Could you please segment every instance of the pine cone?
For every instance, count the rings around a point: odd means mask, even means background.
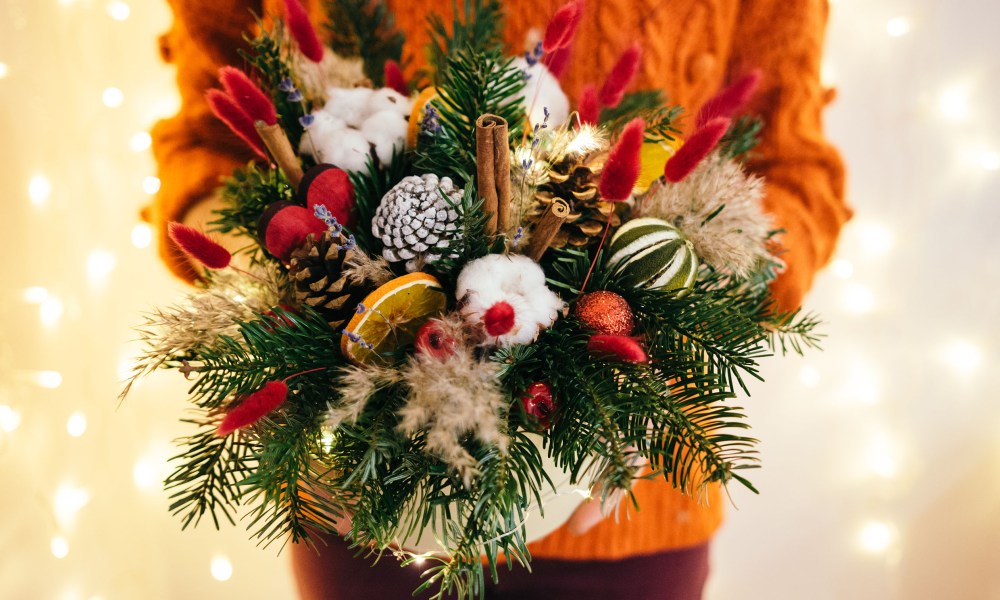
[[[357,249],[344,249],[340,237],[327,232],[320,237],[310,234],[304,244],[291,255],[290,272],[295,288],[295,298],[298,303],[309,306],[327,319],[333,329],[340,330],[353,314],[357,306],[371,290],[367,287],[352,285],[343,274],[345,263]]]
[[[598,191],[598,184],[607,154],[603,149],[583,156],[568,156],[555,163],[547,163],[546,181],[538,187],[535,195],[536,203],[533,211],[526,216],[530,222],[535,222],[556,198],[561,198],[569,204],[571,212],[550,246],[559,249],[567,244],[577,247],[583,247],[600,238],[610,217],[613,226],[618,226],[621,220],[616,207],[617,203],[601,201]]]
[[[434,173],[420,176],[410,176],[403,179],[383,197],[373,219],[371,232],[385,244],[381,255],[390,262],[406,261],[407,272],[418,271],[425,264],[432,263],[446,255],[450,244],[459,237],[459,216],[454,206],[460,205],[464,190],[455,187],[450,178],[446,177],[439,179]]]

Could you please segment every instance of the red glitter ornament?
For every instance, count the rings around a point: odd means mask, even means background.
[[[553,398],[551,386],[544,382],[536,382],[529,385],[520,399],[525,412],[536,420],[541,428],[546,429],[551,426],[555,410],[555,403]]]
[[[621,296],[613,292],[601,290],[586,294],[579,299],[573,309],[573,313],[579,320],[599,334],[626,336],[631,335],[635,325],[634,316],[626,300]]]

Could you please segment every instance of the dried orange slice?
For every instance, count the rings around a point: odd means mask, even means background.
[[[407,134],[407,147],[412,149],[416,147],[421,122],[424,117],[424,110],[426,105],[438,95],[436,88],[432,86],[422,90],[414,100],[408,121]]]
[[[446,296],[437,279],[426,273],[416,272],[392,280],[378,288],[364,299],[359,310],[345,327],[341,342],[341,350],[345,357],[358,364],[389,362],[383,355],[413,343],[420,328],[427,320],[442,313],[446,307]]]

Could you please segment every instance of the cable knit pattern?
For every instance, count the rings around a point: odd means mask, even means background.
[[[831,256],[838,232],[850,213],[844,202],[843,169],[839,157],[823,137],[821,123],[824,94],[818,76],[827,8],[824,0],[588,0],[562,84],[573,99],[587,82],[600,85],[623,50],[636,39],[644,49],[643,66],[631,89],[662,88],[673,103],[684,104],[692,121],[701,104],[725,83],[757,66],[764,71],[764,82],[752,108],[766,119],[764,136],[751,167],[767,179],[766,207],[785,231],[782,242],[788,268],[772,289],[784,309],[798,306],[815,273]],[[234,50],[242,45],[241,33],[255,25],[249,9],[271,15],[280,14],[281,1],[199,0],[170,0],[176,17],[172,30],[161,41],[164,57],[176,63],[183,104],[180,114],[155,126],[153,143],[163,185],[150,216],[165,234],[166,221],[180,219],[193,203],[208,196],[220,178],[251,156],[210,114],[202,95],[214,83],[216,69],[226,63],[241,64]],[[641,511],[622,504],[618,519],[608,519],[580,538],[562,529],[531,545],[532,556],[567,559],[613,559],[699,544],[709,540],[722,520],[723,496],[718,486],[710,486],[702,499],[684,497],[662,482],[641,480],[634,489]],[[408,38],[406,53],[410,73],[424,63],[426,13],[437,10],[450,20],[450,3],[424,0],[388,0]],[[549,16],[562,4],[562,0],[506,0],[506,40],[512,52],[521,52],[530,29],[543,30]],[[163,235],[160,250],[175,272],[190,279],[195,275],[179,253],[173,250]],[[320,16],[320,0],[304,1],[313,18]]]

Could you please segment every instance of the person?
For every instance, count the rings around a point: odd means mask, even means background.
[[[692,114],[727,82],[756,67],[765,74],[748,112],[762,115],[766,126],[749,168],[766,179],[765,208],[783,230],[780,241],[786,268],[771,288],[780,309],[798,308],[817,271],[830,259],[840,229],[851,213],[844,200],[844,169],[838,154],[822,133],[821,111],[833,94],[820,85],[819,71],[828,7],[825,0],[590,0],[586,5],[561,86],[574,99],[586,83],[600,83],[625,48],[638,39],[644,51],[641,69],[630,89],[660,88]],[[722,522],[724,499],[719,486],[711,486],[702,499],[682,495],[663,481],[638,480],[634,491],[640,507],[626,518],[601,520],[596,510],[585,522],[575,521],[530,545],[533,574],[522,568],[502,571],[499,585],[489,586],[485,598],[661,598],[700,599],[708,573],[708,544]],[[243,63],[238,54],[244,32],[255,26],[254,14],[281,15],[281,0],[170,0],[176,20],[161,41],[162,56],[176,65],[183,106],[178,115],[157,124],[152,134],[162,187],[148,217],[164,229],[168,221],[202,218],[218,179],[251,158],[246,149],[211,113],[203,97],[205,90],[215,85],[219,66]],[[298,544],[291,551],[296,580],[303,598],[407,598],[418,582],[417,567],[403,569],[388,559],[371,568],[335,537],[318,543],[319,553]],[[412,69],[424,63],[422,51],[427,41],[425,14],[437,10],[447,23],[452,14],[448,3],[429,0],[387,0],[399,28],[407,34],[404,62]],[[523,52],[524,40],[542,29],[563,0],[505,0],[505,38],[513,54]],[[174,273],[191,280],[196,273],[162,234],[161,254]],[[302,2],[318,21],[322,12],[321,0]]]

